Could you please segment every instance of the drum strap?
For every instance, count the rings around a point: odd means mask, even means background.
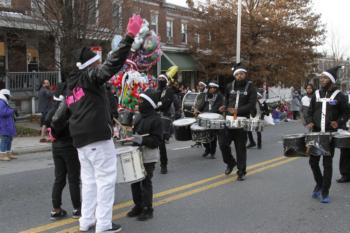
[[[238,107],[240,95],[241,94],[240,90],[235,91],[234,89],[235,85],[235,79],[232,83],[232,87],[231,94],[236,94],[236,99],[235,106],[236,110]],[[247,93],[249,87],[252,82],[250,81],[248,81],[245,86],[243,94],[246,95],[248,95],[248,91]]]
[[[320,95],[319,90],[316,90],[315,94],[316,96],[316,102],[321,102],[322,104],[321,121],[321,132],[325,132],[325,128],[326,114],[326,109],[327,103],[333,101],[334,99],[340,91],[339,90],[335,90],[332,94],[330,98],[320,98]]]

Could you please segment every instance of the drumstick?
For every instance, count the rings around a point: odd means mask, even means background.
[[[125,141],[129,141],[134,137],[130,137],[128,138],[123,139],[119,140],[114,141],[116,142],[121,142]],[[145,134],[141,135],[138,135],[142,137],[143,137],[151,135],[149,134]]]

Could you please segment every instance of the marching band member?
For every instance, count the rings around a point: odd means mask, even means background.
[[[115,74],[121,69],[128,55],[135,36],[140,30],[143,20],[139,15],[135,15],[129,19],[127,30],[127,34],[116,50],[112,52],[105,62],[99,67],[99,62],[100,56],[94,53],[89,48],[83,48],[80,53],[77,68],[72,71],[67,81],[68,96],[66,98],[67,105],[71,114],[69,121],[69,128],[73,141],[73,145],[77,148],[81,167],[82,199],[82,203],[80,223],[80,231],[87,231],[96,223],[96,232],[121,232],[121,226],[112,223],[112,219],[117,169],[116,158],[116,152],[113,140],[113,130],[111,117],[108,105],[108,101],[104,84]]]
[[[172,132],[171,126],[172,128],[171,122],[175,116],[175,108],[174,104],[175,90],[172,86],[172,81],[178,70],[178,66],[171,66],[167,71],[167,72],[158,76],[158,87],[157,91],[159,100],[157,104],[158,107],[157,110],[160,111],[162,118],[167,118],[170,120],[162,119],[163,131],[163,137],[161,142],[159,146],[160,154],[160,158],[161,174],[167,174],[168,170],[167,169],[168,160],[167,156],[167,152],[165,142],[169,140]]]
[[[257,92],[252,82],[247,79],[247,70],[241,64],[237,64],[233,72],[235,80],[227,85],[225,92],[225,105],[219,108],[219,112],[226,112],[231,115],[249,118],[250,113],[255,107],[257,99]],[[240,128],[232,129],[224,128],[219,134],[219,143],[223,158],[224,163],[226,163],[227,167],[224,174],[229,175],[232,171],[236,164],[238,169],[237,173],[239,182],[243,180],[246,173],[246,154],[247,132]],[[237,163],[232,154],[230,145],[232,141],[234,141],[237,157]]]
[[[199,95],[197,97],[193,107],[192,106],[192,111],[194,111],[194,112],[199,109],[200,106],[203,106],[205,99],[206,94],[208,90],[207,88],[207,84],[205,82],[201,81],[199,81],[197,86],[198,92],[199,90]]]
[[[258,115],[260,120],[264,120],[264,116],[269,114],[269,112],[268,107],[266,102],[262,100],[262,96],[258,91],[257,93],[257,97],[258,99],[256,105],[256,110],[253,115]],[[249,144],[248,144],[247,148],[251,148],[255,146],[256,146],[253,135],[253,132],[249,131],[250,132],[247,132]],[[260,149],[261,149],[262,145],[262,134],[259,130],[257,133],[256,131],[257,137],[257,148]]]
[[[153,218],[153,208],[152,201],[153,195],[152,178],[155,167],[155,163],[158,162],[159,156],[158,148],[162,140],[163,132],[161,125],[159,125],[160,117],[156,112],[158,95],[156,92],[151,89],[147,89],[146,92],[141,94],[139,101],[139,109],[140,115],[135,119],[134,130],[135,135],[131,139],[134,143],[142,147],[142,153],[143,161],[146,172],[146,176],[144,180],[131,184],[132,195],[135,206],[127,214],[128,217],[137,217],[138,220],[143,221]],[[150,134],[147,136],[141,137],[140,135]]]
[[[337,66],[321,73],[320,81],[321,89],[317,90],[312,97],[306,118],[305,117],[306,127],[314,132],[334,132],[343,125],[342,124],[341,120],[346,113],[346,98],[337,88],[335,84],[337,77],[337,71],[341,66]],[[332,142],[330,150],[330,156],[323,156],[323,166],[324,170],[322,175],[319,165],[320,156],[316,156],[310,155],[309,163],[316,183],[316,185],[312,193],[312,198],[317,198],[321,197],[321,203],[330,203],[329,190],[331,185],[332,175],[332,162],[334,154],[334,146]]]
[[[219,113],[219,107],[223,105],[223,97],[218,91],[219,86],[215,81],[211,81],[208,85],[208,89],[206,93],[205,94],[204,102],[199,107],[198,105],[198,109],[195,109],[195,114],[197,114],[201,112]],[[215,159],[215,155],[217,142],[217,137],[215,134],[215,138],[212,142],[208,143],[203,143],[204,148],[205,146],[205,151],[203,155],[201,156],[205,157],[209,155],[210,153],[210,157],[211,159]]]
[[[340,178],[336,180],[339,183],[345,183],[350,182],[350,158],[349,153],[350,155],[350,149],[348,148],[342,148],[341,147],[340,152],[339,169],[341,176]],[[348,92],[347,99],[347,110],[350,111],[350,95]],[[349,120],[349,115],[347,115],[347,119],[344,119],[345,122]]]

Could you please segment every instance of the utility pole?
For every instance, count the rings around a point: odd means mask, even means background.
[[[238,0],[237,17],[237,32],[236,49],[236,63],[239,63],[241,59],[240,58],[241,39],[241,18],[242,4],[242,0]]]

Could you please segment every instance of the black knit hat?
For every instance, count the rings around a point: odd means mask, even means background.
[[[243,72],[247,73],[247,70],[245,66],[241,63],[238,63],[234,64],[232,69],[233,73],[233,77],[234,76],[239,72]]]
[[[89,48],[85,47],[81,50],[79,57],[79,60],[76,65],[80,70],[85,69],[85,68],[99,60],[100,60],[101,56],[97,54],[90,50]]]
[[[343,68],[343,66],[338,66],[334,67],[322,72],[322,75],[324,75],[328,77],[332,82],[333,83],[335,83],[337,79],[337,73],[340,68]]]
[[[208,85],[209,89],[210,87],[219,88],[219,86],[217,82],[215,81],[210,81]]]
[[[145,100],[146,100],[151,104],[154,109],[158,108],[157,107],[158,99],[158,95],[156,91],[150,88],[145,91],[145,92],[140,94],[140,97],[144,99]]]

